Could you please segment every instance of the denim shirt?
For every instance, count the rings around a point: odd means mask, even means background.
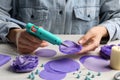
[[[0,0],[0,37],[3,41],[7,41],[7,40],[6,36],[11,28],[17,28],[21,26],[9,21],[5,21],[7,20],[3,17],[6,16],[10,16],[26,23],[30,22],[33,23],[38,26],[43,26],[43,28],[55,34],[84,34],[91,28],[98,25],[101,25],[106,27],[110,36],[110,40],[120,39],[120,18],[119,20],[120,15],[119,11],[120,7],[120,1],[118,0]]]

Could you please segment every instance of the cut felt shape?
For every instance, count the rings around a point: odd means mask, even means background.
[[[47,62],[44,66],[44,70],[40,72],[39,76],[44,79],[47,80],[60,80],[64,78],[68,72],[70,72],[77,71],[80,67],[79,63],[71,59],[67,58],[64,58],[60,59]]]
[[[38,57],[33,55],[19,55],[21,56],[17,56],[15,60],[13,60],[13,63],[11,65],[11,69],[16,72],[29,72],[33,70],[37,67],[38,63]]]
[[[11,57],[7,55],[3,54],[0,54],[0,66],[4,65],[5,64],[12,59],[11,58]]]
[[[35,53],[37,56],[44,57],[52,57],[56,55],[58,53],[54,50],[50,49],[40,49],[35,52]]]
[[[63,59],[55,60],[51,62],[50,67],[51,68],[56,71],[68,73],[69,72],[77,71],[80,67],[79,63],[71,59],[65,58]]]
[[[39,76],[44,79],[47,80],[62,80],[66,75],[66,73],[61,74],[57,73],[52,73],[45,70],[44,70],[40,72]]]
[[[82,46],[72,41],[66,40],[67,41],[62,42],[68,46],[61,45],[60,44],[59,49],[62,53],[69,54],[74,54],[78,52],[82,49]]]
[[[88,55],[89,56],[84,56],[80,58],[80,61],[84,66],[85,67],[90,70],[98,72],[104,72],[109,71],[112,69],[109,67],[110,61],[108,60],[106,60],[100,57],[101,56]]]
[[[54,61],[49,61],[51,62],[47,62],[44,66],[44,69],[49,72],[54,73],[61,73],[61,74],[65,72],[62,72],[56,71],[50,67],[50,64]]]

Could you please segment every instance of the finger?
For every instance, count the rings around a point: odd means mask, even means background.
[[[42,39],[42,43],[49,43],[47,41],[43,40]]]
[[[33,52],[33,50],[24,48],[19,48],[18,51],[20,54],[32,54]]]
[[[83,48],[78,54],[86,53],[90,51],[92,51],[96,49],[96,45],[95,47],[93,43],[92,45],[86,46],[88,47],[83,47]]]
[[[34,46],[32,47],[27,45],[21,44],[17,46],[17,50],[22,53],[31,53],[38,48]]]
[[[18,45],[18,42],[20,38],[21,32],[20,32],[16,34],[16,45]]]
[[[44,41],[32,42],[28,40],[30,46],[43,47],[44,47],[48,46],[48,42]]]
[[[98,38],[93,38],[93,41],[90,41],[92,42],[87,45],[84,45],[83,49],[77,54],[79,54],[84,53],[95,50],[99,45],[100,43],[100,39]]]
[[[29,54],[33,52],[33,50],[29,49],[28,48],[24,46],[25,47],[21,47],[17,48],[17,51],[20,53],[24,53]]]
[[[44,41],[42,41],[38,43],[34,43],[28,40],[29,39],[20,38],[18,42],[18,47],[20,45],[29,47],[30,48],[36,49],[36,48],[40,47],[44,47],[48,46],[48,42]]]
[[[27,38],[21,36],[21,38],[20,36],[18,42],[17,40],[19,46],[20,45],[24,45],[32,47],[38,47],[40,45],[37,43],[29,41],[29,39],[25,39]],[[40,42],[39,41],[39,43],[40,43]]]
[[[29,41],[29,39],[20,38],[18,42],[18,45],[25,45],[31,47],[37,48],[40,47],[44,47],[48,46],[48,42],[45,41],[37,42],[38,43]]]
[[[37,45],[39,45],[39,47],[45,46],[49,44],[45,41],[40,40],[34,37],[34,36],[30,39],[29,37],[25,37],[25,40],[28,41],[24,43],[30,42],[28,43],[32,46]],[[32,38],[33,38],[33,39],[32,40]]]
[[[38,43],[38,45],[41,41],[41,40],[34,36],[29,34],[30,33],[24,32],[23,34],[24,36],[22,37],[24,37],[30,41],[31,42]]]
[[[19,46],[18,44],[17,50],[22,53],[31,53],[39,47],[44,47],[48,45],[48,44],[45,43],[45,42],[40,45],[39,44],[31,46],[32,45],[25,44],[21,42]]]
[[[83,45],[84,44],[90,40],[88,39],[90,39],[94,36],[92,34],[88,32],[88,33],[79,39],[78,43]]]
[[[20,45],[27,46],[33,48],[35,47],[36,48],[40,46],[40,45],[36,43],[36,44],[23,39],[24,40],[22,40],[18,42],[18,47]]]
[[[39,47],[44,47],[48,46],[48,42],[42,42]]]
[[[28,41],[33,43],[34,44],[40,44],[40,47],[43,47],[48,45],[48,43],[46,41],[38,39],[38,38],[31,35],[26,32],[22,33],[26,36],[22,36],[26,38],[25,39],[29,40]],[[41,44],[42,43],[44,44]]]

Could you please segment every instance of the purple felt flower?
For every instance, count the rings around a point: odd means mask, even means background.
[[[60,44],[59,49],[62,53],[69,54],[74,54],[78,52],[82,49],[82,46],[72,41],[67,40],[65,41],[64,42],[65,45],[66,43],[67,47],[63,45],[61,45]]]
[[[39,73],[39,76],[44,79],[47,80],[62,80],[64,78],[66,78],[64,77],[68,74],[67,73],[79,70],[80,68],[80,64],[77,62],[71,59],[67,58],[61,58],[63,59],[54,60],[47,62],[44,66],[44,70]]]
[[[13,60],[13,63],[11,65],[12,70],[16,72],[29,72],[33,70],[37,67],[38,63],[38,57],[33,55],[20,55],[22,56],[17,56],[15,60]]]
[[[120,44],[117,45],[120,46]]]
[[[102,46],[100,51],[100,55],[104,58],[106,59],[110,59],[111,51],[111,50],[114,45],[104,45],[106,46]]]

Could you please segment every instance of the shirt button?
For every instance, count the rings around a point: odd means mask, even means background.
[[[61,11],[60,9],[59,14],[61,14],[62,16],[63,13],[62,9]]]
[[[87,16],[90,17],[90,14]]]
[[[34,15],[31,15],[31,18],[34,18]]]

